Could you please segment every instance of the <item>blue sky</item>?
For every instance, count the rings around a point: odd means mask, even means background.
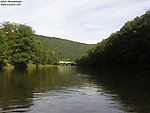
[[[23,0],[22,2],[22,6],[0,6],[0,22],[2,22],[6,21],[19,23],[24,24],[26,24],[30,26],[35,30],[36,34],[38,34],[48,36],[58,37],[75,41],[86,43],[97,43],[104,39],[108,38],[110,35],[120,29],[126,22],[131,20],[138,16],[142,15],[143,14],[148,10],[150,9],[150,0]]]

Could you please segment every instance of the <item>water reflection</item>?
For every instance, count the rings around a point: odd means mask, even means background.
[[[33,89],[32,87],[28,87],[32,84],[26,81],[28,81],[28,78],[26,77],[27,73],[26,71],[22,70],[21,71],[17,70],[17,71],[12,69],[8,69],[6,70],[2,70],[0,74],[0,106],[2,110],[8,110],[17,109],[18,111],[18,112],[23,110],[24,111],[28,110],[24,108],[29,108],[32,104],[32,100],[26,100],[26,98],[31,97],[33,97],[32,91]],[[24,109],[19,109],[22,108]]]
[[[109,94],[111,97],[108,99],[112,99],[121,103],[122,107],[121,109],[127,112],[142,113],[149,113],[150,111],[150,71],[149,69],[133,68],[112,68],[114,69],[93,70],[89,70],[86,74],[88,73],[90,75],[95,75],[90,77],[89,79],[93,79],[97,83],[103,86],[102,88],[102,92],[105,93]],[[86,72],[85,71],[84,69],[80,71],[82,72],[82,74]]]
[[[150,101],[149,96],[150,92],[149,83],[149,71],[144,71],[132,69],[131,70],[127,69],[106,69],[101,70],[79,69],[75,67],[44,67],[42,68],[32,68],[25,70],[9,69],[5,69],[0,71],[0,112],[21,112],[42,113],[40,112],[49,113],[54,113],[52,112],[59,113],[122,113],[127,112],[148,113],[150,110]]]

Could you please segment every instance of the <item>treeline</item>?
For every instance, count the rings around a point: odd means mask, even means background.
[[[93,48],[89,50],[87,54],[84,55],[77,59],[76,58],[76,63],[80,66],[98,67],[109,66],[118,66],[122,65],[133,66],[149,66],[150,64],[150,11],[147,11],[145,14],[140,17],[137,17],[132,21],[127,22],[120,30],[115,33],[114,32],[111,36],[99,43]]]
[[[55,51],[45,49],[45,48],[41,42],[35,39],[35,35],[34,32],[31,27],[26,25],[14,23],[4,22],[0,24],[0,67],[2,67],[8,64],[11,64],[15,66],[16,67],[27,67],[27,64],[34,64],[38,67],[41,63],[43,65],[48,64],[52,64],[56,62],[57,60],[57,58],[54,52]]]
[[[58,59],[67,61],[68,60],[73,60],[78,57],[82,55],[83,54],[84,54],[91,48],[95,46],[94,44],[86,44],[72,41],[64,39],[52,37],[44,36],[40,35],[36,35],[36,39],[41,41],[45,46],[48,49],[54,50],[58,57]]]

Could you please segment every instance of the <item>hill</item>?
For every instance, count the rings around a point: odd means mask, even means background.
[[[145,14],[140,17],[137,17],[132,21],[127,22],[120,30],[115,33],[114,33],[109,37],[98,44],[93,48],[86,54],[82,56],[76,60],[77,64],[81,66],[94,66],[98,67],[107,66],[118,66],[122,65],[133,66],[137,65],[142,66],[149,66],[150,64],[150,11],[147,11]]]
[[[72,41],[59,38],[44,36],[40,35],[36,35],[36,39],[41,41],[43,44],[47,49],[50,49],[55,51],[57,55],[60,60],[65,60],[69,59],[72,60],[78,57],[83,54],[85,54],[88,50],[94,46],[94,44],[86,44]]]

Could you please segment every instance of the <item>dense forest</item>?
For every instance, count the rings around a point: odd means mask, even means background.
[[[114,32],[111,36],[99,43],[94,47],[87,52],[87,54],[83,55],[77,59],[76,58],[76,63],[80,66],[98,67],[109,66],[118,66],[122,65],[131,66],[149,66],[150,64],[150,11],[147,11],[145,14],[139,17],[137,17],[132,21],[127,22],[120,30],[115,33]]]
[[[86,53],[90,48],[94,47],[94,44],[86,44],[72,41],[59,38],[51,37],[43,36],[39,35],[36,35],[36,39],[41,41],[47,49],[49,49],[55,51],[55,52],[60,60],[72,60],[80,56],[81,55]]]
[[[57,58],[53,51],[51,50],[46,49],[41,42],[35,39],[35,35],[34,32],[31,27],[26,25],[14,23],[4,22],[0,24],[0,67],[10,64],[16,67],[27,67],[28,64],[34,64],[38,67],[41,63],[43,65],[48,64],[52,64],[56,62],[57,60]]]

